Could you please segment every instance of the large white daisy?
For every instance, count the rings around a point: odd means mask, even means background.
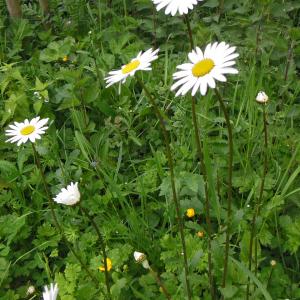
[[[68,188],[62,188],[60,193],[54,198],[53,199],[55,202],[66,205],[73,205],[80,201],[80,193],[78,187],[78,183],[76,182],[75,184],[71,182],[71,184],[66,187]]]
[[[199,4],[197,3],[204,0],[152,0],[152,1],[156,6],[156,8],[158,11],[166,7],[165,12],[166,15],[171,14],[173,17],[178,11],[180,15],[187,14],[189,9],[192,10],[194,5],[195,5]]]
[[[236,47],[232,47],[224,42],[219,43],[215,41],[215,43],[207,45],[204,52],[198,47],[187,55],[191,63],[187,63],[177,66],[180,71],[173,74],[173,77],[177,82],[172,85],[171,89],[172,91],[179,88],[175,96],[184,95],[190,90],[192,90],[191,94],[194,96],[198,90],[199,90],[202,95],[206,94],[208,86],[215,89],[216,85],[215,80],[225,82],[226,78],[223,74],[237,74],[238,70],[232,67],[236,62],[233,60],[239,56],[239,54],[235,53]]]
[[[9,142],[13,143],[17,142],[18,147],[19,146],[23,143],[25,143],[29,140],[34,143],[36,139],[41,139],[41,135],[43,135],[48,127],[49,126],[43,126],[48,122],[48,118],[40,120],[40,117],[36,117],[29,121],[27,118],[24,122],[18,123],[20,122],[14,122],[14,124],[8,125],[10,129],[6,130],[6,136],[10,136],[10,138],[5,142]]]
[[[105,78],[107,84],[106,88],[114,84],[115,83],[120,82],[124,83],[125,82],[127,77],[130,76],[134,76],[135,72],[139,70],[142,70],[147,71],[151,70],[151,62],[157,59],[158,57],[157,55],[159,51],[159,49],[155,50],[154,52],[152,48],[147,50],[147,51],[143,53],[142,51],[126,65],[123,65],[121,69],[109,72],[109,76]]]
[[[57,296],[59,290],[57,284],[53,285],[53,283],[52,282],[49,289],[48,286],[45,286],[44,289],[45,289],[43,293],[43,300],[56,300]]]

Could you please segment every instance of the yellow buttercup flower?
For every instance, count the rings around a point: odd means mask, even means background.
[[[67,55],[65,55],[62,60],[64,61],[62,62],[67,62],[69,59]]]
[[[198,233],[197,231],[197,235],[199,238],[203,238],[204,236],[204,232],[203,231],[199,231]]]
[[[193,218],[195,215],[195,210],[193,208],[189,208],[188,210],[187,208],[186,215],[188,218]]]
[[[112,262],[110,258],[108,258],[106,259],[107,267],[107,271],[110,271],[112,268]],[[99,266],[99,270],[102,272],[105,272],[105,267],[103,266]]]

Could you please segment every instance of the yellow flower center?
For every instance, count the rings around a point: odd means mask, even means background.
[[[122,68],[122,72],[123,74],[127,74],[131,72],[137,68],[138,68],[139,64],[140,66],[140,61],[138,60],[133,60],[133,61],[129,63]]]
[[[35,131],[35,127],[32,125],[28,125],[26,126],[23,128],[22,128],[20,132],[21,134],[27,136],[25,135],[29,135]]]
[[[201,77],[206,75],[207,74],[212,70],[215,65],[213,60],[211,59],[204,59],[200,61],[193,66],[192,71],[193,76],[197,77]]]

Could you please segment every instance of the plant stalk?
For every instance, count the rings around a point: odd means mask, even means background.
[[[229,149],[228,158],[228,185],[227,198],[228,196],[227,203],[227,217],[226,240],[225,246],[224,263],[224,267],[222,281],[222,287],[224,288],[226,287],[226,283],[228,267],[228,263],[230,243],[231,222],[232,208],[232,185],[233,163],[233,139],[232,126],[231,126],[229,114],[222,97],[220,93],[217,88],[215,90],[221,109],[223,112],[226,123],[228,134],[228,145]]]
[[[192,295],[189,280],[189,269],[188,264],[186,247],[183,224],[182,218],[180,212],[180,204],[177,198],[176,188],[175,184],[175,180],[174,167],[172,153],[170,147],[170,140],[169,135],[166,128],[164,118],[152,95],[143,82],[139,77],[138,79],[139,83],[145,92],[150,102],[159,121],[161,129],[163,134],[168,162],[169,167],[170,171],[171,185],[172,189],[173,201],[175,206],[181,241],[184,261],[185,279],[188,299],[190,300],[192,299]]]
[[[215,299],[214,282],[212,272],[213,272],[213,268],[211,254],[211,235],[212,231],[210,215],[210,204],[208,188],[208,183],[206,166],[204,160],[201,140],[200,136],[200,131],[197,119],[196,110],[196,101],[195,97],[192,97],[192,116],[194,128],[196,144],[197,147],[198,157],[200,165],[200,172],[204,178],[205,196],[206,221],[207,225],[208,243],[208,273],[210,286],[210,290],[212,299]]]
[[[162,281],[161,280],[158,274],[149,266],[149,270],[152,275],[155,279],[158,285],[160,286],[163,293],[168,300],[171,300],[171,297]]]
[[[188,15],[185,14],[184,16],[186,25],[187,25],[188,35],[189,33],[189,38],[191,49],[195,48],[194,47],[194,44],[192,31]]]
[[[257,238],[255,238],[256,234],[256,221],[260,214],[261,207],[262,203],[263,194],[267,172],[268,164],[267,149],[268,151],[268,138],[267,121],[265,105],[263,105],[263,119],[264,127],[263,132],[264,130],[264,156],[263,173],[261,181],[259,196],[255,206],[255,211],[252,219],[251,226],[251,232],[249,246],[248,267],[249,271],[251,271],[252,265],[253,243],[254,239],[255,241],[255,271],[257,272],[258,263],[257,254]],[[247,300],[249,299],[250,287],[250,278],[248,278],[247,289]]]
[[[106,246],[102,235],[96,223],[92,217],[88,212],[87,209],[82,206],[80,202],[79,203],[79,207],[83,214],[89,219],[97,234],[100,241],[101,248],[103,256],[104,262],[105,275],[105,279],[107,291],[107,295],[109,300],[113,299],[111,297],[110,287],[108,270],[107,263],[107,255],[105,247]]]
[[[42,168],[39,155],[33,143],[31,143],[35,159],[36,166],[38,167],[42,180],[46,194],[49,200],[50,208],[53,220],[56,228],[60,234],[62,238],[62,239],[66,244],[68,248],[72,253],[74,256],[78,261],[87,274],[98,287],[98,282],[97,278],[92,274],[86,265],[81,258],[70,244],[65,235],[63,229],[60,225],[56,216],[54,208],[54,200],[51,198],[49,190],[46,182],[45,175]]]

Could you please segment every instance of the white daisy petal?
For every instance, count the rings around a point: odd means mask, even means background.
[[[51,283],[49,289],[47,285],[46,287],[45,285],[43,295],[43,300],[56,300],[58,293],[59,290],[57,284],[53,285],[55,284]]]
[[[154,50],[151,48],[144,52],[139,52],[137,56],[131,60],[128,64],[122,66],[121,69],[117,70],[110,71],[105,79],[106,83],[106,88],[107,88],[116,83],[125,83],[126,79],[130,76],[134,76],[137,70],[150,71],[151,69],[151,62],[152,62],[158,58],[158,55],[159,49]]]
[[[232,47],[224,42],[220,43],[217,42],[206,45],[204,53],[198,46],[188,54],[188,58],[191,63],[186,63],[176,67],[178,71],[173,74],[174,83],[171,87],[171,91],[177,90],[175,96],[184,95],[190,90],[193,97],[198,91],[204,96],[207,92],[208,87],[214,89],[216,86],[216,81],[226,82],[226,78],[223,74],[237,74],[238,70],[232,67],[236,64],[235,59],[240,55],[235,52],[236,47]]]
[[[161,9],[165,8],[165,13],[166,15],[170,14],[173,16],[175,16],[177,12],[181,15],[189,13],[188,12],[188,10],[192,10],[195,5],[204,0],[152,0],[152,1],[156,6],[157,11],[161,10]]]
[[[75,183],[75,185],[72,181],[71,184],[66,187],[68,188],[62,188],[60,192],[53,200],[58,203],[68,205],[73,205],[79,202],[80,200],[80,193],[78,187],[78,182]]]
[[[5,135],[10,137],[11,135],[12,137],[13,138],[9,138],[6,142],[10,142],[12,143],[17,142],[18,147],[19,146],[25,143],[29,140],[33,143],[34,143],[36,139],[40,139],[42,134],[44,134],[46,129],[48,129],[48,126],[45,126],[49,119],[48,118],[44,119],[40,119],[40,117],[36,117],[30,120],[30,122],[27,118],[23,123],[14,122],[14,125],[9,125],[10,129],[6,130]]]

